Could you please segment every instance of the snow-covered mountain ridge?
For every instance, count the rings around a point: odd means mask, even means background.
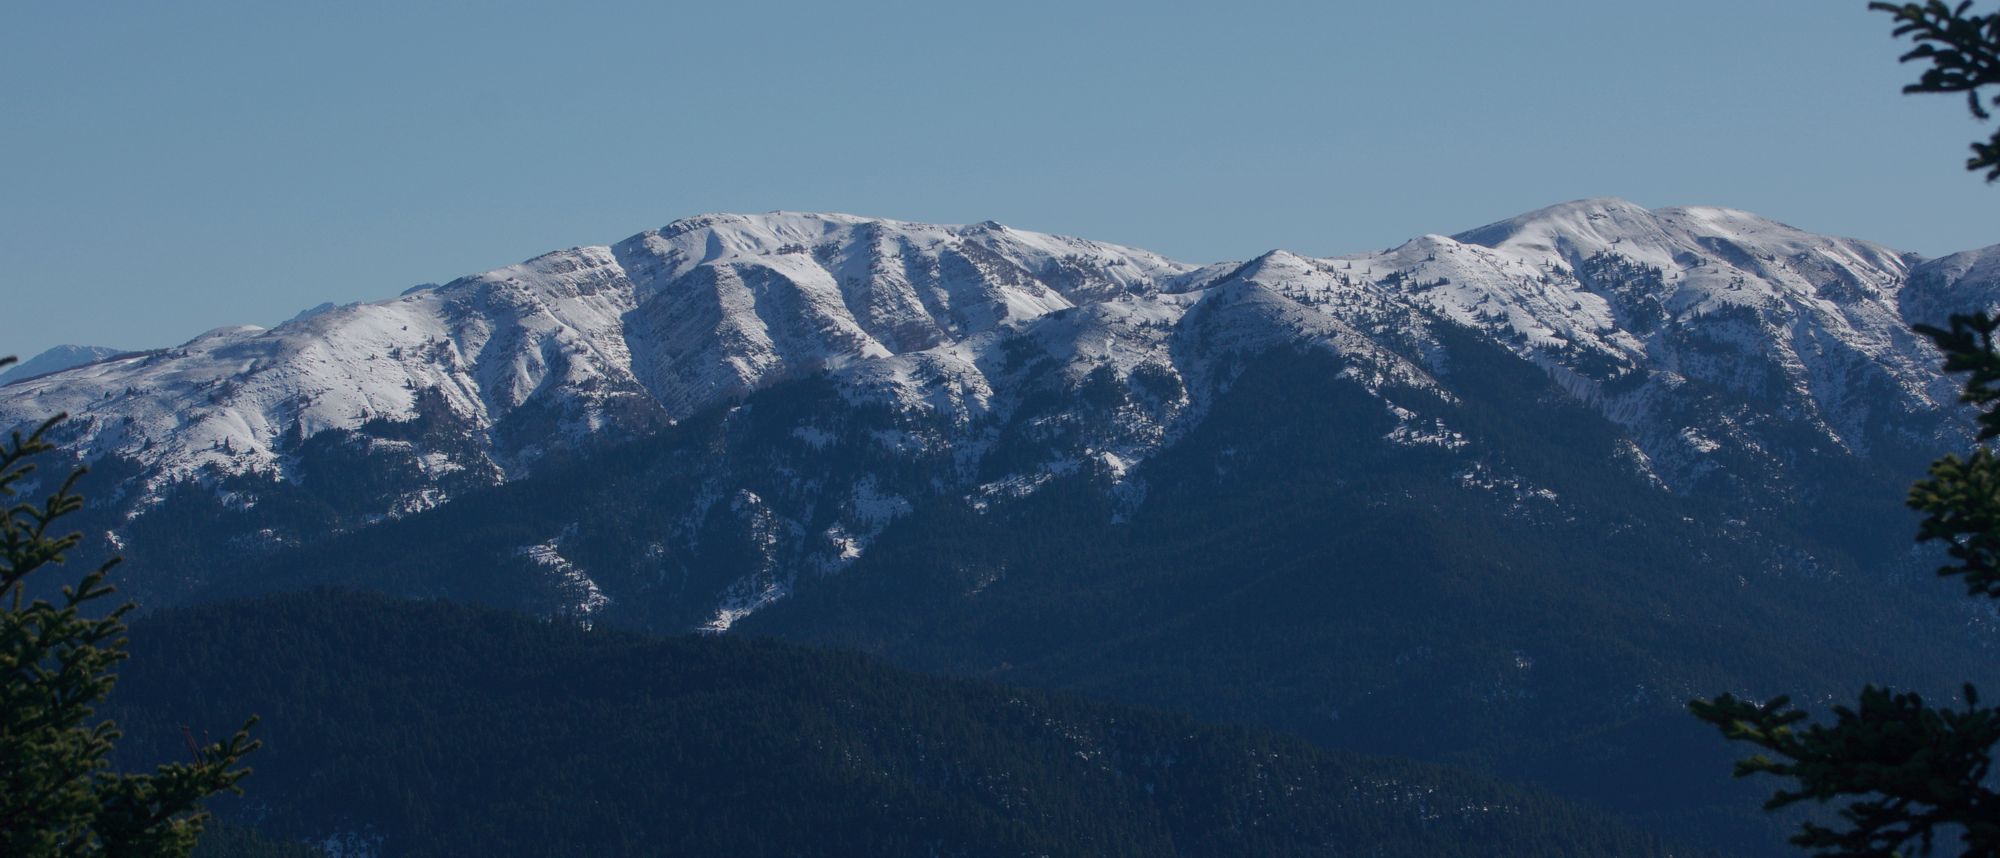
[[[139,462],[155,482],[252,471],[286,476],[285,438],[417,416],[424,391],[481,435],[479,451],[508,473],[517,473],[549,447],[614,430],[639,431],[784,377],[946,344],[993,328],[1118,295],[1148,293],[1191,268],[1139,251],[995,226],[943,227],[841,216],[779,214],[756,216],[713,215],[683,220],[611,246],[576,248],[388,300],[320,310],[269,330],[247,326],[216,329],[173,349],[105,362],[16,385],[0,399],[0,422],[21,422],[64,410],[89,459],[118,455]],[[437,460],[432,468],[454,470],[475,464]]]
[[[1883,676],[1948,693],[1992,651],[1993,617],[1930,579],[1941,551],[1911,544],[1915,516],[1899,501],[1931,457],[1969,442],[1972,425],[1933,349],[1907,326],[2000,301],[2000,246],[1929,261],[1863,241],[1816,235],[1738,211],[1583,200],[1379,251],[1321,258],[1276,250],[1243,262],[1195,266],[1128,248],[982,225],[937,226],[824,214],[704,215],[605,246],[570,249],[382,301],[315,308],[271,329],[222,328],[173,349],[111,358],[0,388],[0,424],[71,412],[64,447],[92,460],[78,562],[121,552],[120,591],[148,608],[326,586],[478,603],[605,627],[775,636],[880,654],[924,671],[972,675],[1291,729],[1327,745],[1472,760],[1588,796],[1645,795],[1646,782],[1707,783],[1728,761],[1684,734],[1686,699],[1725,690],[1760,699],[1786,689],[1814,699]],[[1605,772],[1631,772],[1632,789],[1605,789]]]
[[[99,346],[66,344],[56,346],[0,370],[0,385],[10,384],[17,381],[78,366],[128,352],[128,350]]]
[[[1753,405],[1722,405],[1710,425],[1692,425],[1691,399],[1765,402],[1816,427],[1826,444],[1862,452],[1882,436],[1953,435],[1953,385],[1909,323],[2000,295],[1995,248],[1928,261],[1864,241],[1817,236],[1739,211],[1710,208],[1647,209],[1616,199],[1562,204],[1450,237],[1429,234],[1387,251],[1317,259],[1277,250],[1246,263],[1194,266],[1135,249],[984,224],[944,226],[826,214],[708,215],[679,221],[608,246],[574,248],[383,301],[317,309],[274,328],[222,327],[172,349],[107,360],[0,388],[0,423],[25,423],[62,410],[82,458],[131,462],[144,485],[136,509],[166,485],[250,474],[294,480],[300,444],[327,431],[425,419],[448,423],[452,440],[362,438],[369,449],[403,457],[421,478],[385,515],[434,505],[449,478],[476,483],[520,476],[550,452],[643,433],[782,380],[829,371],[853,396],[942,421],[929,443],[962,446],[968,468],[986,442],[971,427],[1054,366],[1070,388],[1097,372],[1122,386],[1155,383],[1164,392],[1080,449],[999,481],[1021,487],[1091,456],[1122,472],[1198,420],[1205,397],[1228,378],[1227,354],[1312,343],[1347,357],[1350,376],[1450,396],[1425,358],[1437,324],[1480,330],[1631,430],[1640,453],[1670,486],[1698,476],[1715,444],[1762,450]],[[1420,403],[1383,403],[1421,424]]]

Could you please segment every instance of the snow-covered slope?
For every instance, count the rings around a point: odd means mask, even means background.
[[[682,220],[612,246],[575,248],[385,301],[318,309],[270,330],[248,326],[217,329],[173,349],[129,356],[13,385],[0,398],[0,423],[18,423],[63,410],[73,415],[68,429],[88,460],[116,456],[136,463],[151,486],[249,473],[287,478],[297,442],[328,430],[354,430],[370,421],[447,417],[472,433],[475,444],[455,451],[415,450],[428,474],[490,468],[517,475],[545,453],[606,435],[629,436],[783,378],[939,345],[1056,311],[1125,294],[1142,294],[1190,268],[1141,251],[1008,229],[995,224],[946,227],[844,216],[776,213],[758,216],[715,215]],[[446,413],[423,414],[427,400]]]
[[[0,386],[20,380],[67,369],[96,361],[126,352],[128,350],[99,346],[73,345],[57,345],[0,371]]]
[[[1133,470],[1195,428],[1254,354],[1304,348],[1326,351],[1396,424],[1383,443],[1432,446],[1466,458],[1468,486],[1507,481],[1436,412],[1469,393],[1446,342],[1469,336],[1526,362],[1625,432],[1629,464],[1666,492],[1781,486],[1802,455],[1895,456],[1965,440],[1967,424],[1931,347],[1907,327],[1961,306],[2000,303],[2000,250],[1988,248],[1929,262],[1867,242],[1818,236],[1743,212],[1713,208],[1646,209],[1618,199],[1566,203],[1451,236],[1426,235],[1385,251],[1319,259],[1277,250],[1247,262],[1196,266],[1128,248],[983,224],[942,226],[829,214],[710,215],[682,220],[609,246],[574,248],[384,301],[313,309],[275,328],[220,328],[175,348],[107,359],[0,388],[0,425],[69,412],[66,440],[87,459],[119,462],[124,512],[142,514],[177,485],[206,485],[240,508],[257,504],[262,486],[304,485],[354,523],[412,512],[597,445],[631,439],[791,379],[822,378],[839,390],[841,408],[888,416],[871,430],[884,455],[930,474],[928,489],[982,504],[1027,493],[1063,474],[1098,474],[1129,507],[1145,497]],[[810,521],[767,487],[754,493],[716,466],[692,508],[671,512],[698,524],[732,516],[759,534],[761,567],[729,588],[715,614],[721,621],[784,594],[788,574],[842,567],[912,503],[867,474],[832,487],[801,475],[801,485],[836,493],[840,514]],[[816,444],[854,421],[833,413],[799,437]]]
[[[1401,254],[1409,280],[1451,278],[1453,284],[1427,292],[1424,301],[1464,323],[1495,323],[1522,351],[1579,371],[1588,360],[1608,362],[1610,379],[1640,371],[1671,387],[1690,378],[1742,393],[1796,395],[1796,404],[1826,424],[1836,443],[1867,443],[1861,417],[1880,405],[1927,411],[1950,401],[1954,387],[1937,372],[1935,356],[1903,319],[1896,299],[1917,258],[1872,243],[1818,236],[1743,212],[1716,208],[1675,208],[1648,211],[1621,200],[1590,200],[1547,209],[1447,239],[1432,237],[1417,242],[1430,262],[1416,264],[1408,247]],[[1602,395],[1601,385],[1584,384],[1586,395]]]
[[[1427,235],[1385,252],[1317,260],[1276,251],[1244,265],[1196,268],[1141,251],[983,224],[955,228],[830,214],[714,215],[690,218],[607,247],[576,248],[381,302],[321,308],[276,328],[224,327],[170,350],[125,357],[13,385],[0,400],[0,418],[13,423],[67,410],[90,459],[113,454],[135,460],[157,481],[196,478],[207,472],[285,474],[284,439],[418,416],[419,391],[428,391],[483,435],[477,449],[504,473],[518,473],[549,449],[608,431],[639,432],[782,378],[906,355],[858,376],[894,375],[923,362],[973,361],[991,333],[1081,305],[1146,322],[1097,329],[1097,357],[1129,370],[1147,337],[1130,334],[1169,325],[1211,292],[1253,290],[1285,300],[1294,333],[1360,348],[1374,338],[1409,335],[1425,313],[1485,331],[1568,379],[1579,397],[1603,399],[1628,422],[1643,421],[1649,398],[1690,378],[1738,390],[1780,388],[1823,421],[1835,443],[1867,443],[1856,398],[1888,393],[1896,410],[1937,409],[1952,391],[1904,320],[1977,285],[2000,283],[1990,250],[1932,262],[1906,297],[1915,257],[1865,242],[1817,236],[1734,210],[1706,208],[1647,210],[1620,200],[1586,200],[1545,209],[1451,237]],[[1636,390],[1605,392],[1636,375],[1648,380]],[[439,470],[477,465],[432,458]]]
[[[1919,264],[1911,271],[1908,284],[1899,296],[1899,309],[1904,319],[1913,323],[1948,327],[1950,315],[1984,310],[1990,312],[2000,309],[2000,244],[1984,248],[1957,253]]]
[[[1909,329],[1900,300],[1919,258],[1864,241],[1817,236],[1745,212],[1714,208],[1672,208],[1650,211],[1620,199],[1566,203],[1450,237],[1430,235],[1385,252],[1339,258],[1336,283],[1302,283],[1307,300],[1372,286],[1490,336],[1547,371],[1576,395],[1634,431],[1653,457],[1686,460],[1710,442],[1699,437],[1722,432],[1747,451],[1772,443],[1741,424],[1757,424],[1755,411],[1777,412],[1808,423],[1825,443],[1863,453],[1886,438],[1915,442],[1940,432],[1959,437],[1943,416],[1955,398],[1955,384],[1939,372],[1935,350]],[[1711,425],[1685,425],[1698,416]]]

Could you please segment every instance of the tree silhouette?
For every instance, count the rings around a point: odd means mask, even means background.
[[[1909,846],[1929,855],[1941,833],[1958,833],[1964,856],[2000,856],[2000,795],[1988,786],[1995,742],[2000,742],[2000,708],[1982,706],[1975,688],[1963,688],[1963,708],[1935,707],[1916,695],[1868,685],[1855,705],[1834,707],[1832,723],[1802,725],[1809,718],[1784,695],[1761,703],[1725,695],[1688,704],[1695,717],[1719,727],[1727,738],[1754,744],[1764,751],[1736,763],[1736,776],[1767,774],[1791,780],[1765,803],[1770,810],[1810,800],[1822,803],[1853,799],[1840,809],[1841,827],[1807,821],[1791,841],[1825,856],[1898,856]],[[2000,356],[1993,341],[2000,322],[1983,310],[1951,316],[1949,327],[1915,326],[1943,352],[1945,371],[1967,374],[1962,400],[1978,410],[1979,434],[1969,456],[1943,455],[1911,490],[1908,505],[1925,514],[1917,539],[1945,542],[1950,560],[1938,574],[1961,579],[1972,597],[2000,598],[2000,458],[1987,443],[2000,435]],[[1971,0],[1952,7],[1939,0],[1922,3],[1871,3],[1868,8],[1895,16],[1895,37],[1910,36],[1918,45],[1901,59],[1932,64],[1905,93],[1966,93],[1971,113],[1983,120],[1990,115],[1981,101],[1984,86],[2000,87],[2000,14],[1971,14]],[[1967,170],[1986,170],[1988,182],[2000,178],[2000,132],[1987,142],[1975,142]]]
[[[1922,3],[1870,2],[1869,9],[1891,13],[1898,21],[1894,36],[1910,36],[1917,46],[1902,57],[1902,61],[1928,60],[1932,65],[1922,73],[1918,81],[1903,88],[1905,93],[1965,93],[1971,113],[1981,121],[1991,118],[1986,104],[1981,101],[1983,87],[2000,87],[2000,13],[1970,14],[1972,0],[1964,0],[1954,8],[1939,0]],[[1988,141],[1972,143],[1973,157],[1966,162],[1968,171],[1986,170],[1988,182],[2000,180],[2000,131],[1996,131]],[[2000,94],[1989,100],[1992,105],[2000,108]]]
[[[72,491],[84,470],[76,468],[41,504],[12,502],[14,497],[33,484],[37,458],[56,450],[46,436],[65,416],[56,415],[25,435],[16,430],[0,449],[0,551],[0,673],[0,856],[184,856],[190,854],[207,818],[198,803],[209,795],[233,789],[247,772],[238,762],[258,745],[247,736],[254,719],[226,741],[196,748],[190,740],[191,762],[161,765],[151,774],[111,773],[108,758],[120,734],[114,722],[94,721],[94,710],[117,681],[112,669],[127,656],[123,617],[133,606],[129,603],[94,616],[91,610],[114,590],[105,582],[115,558],[61,589],[57,602],[26,598],[26,578],[47,567],[61,565],[81,534],[53,535],[59,519],[82,508],[82,498]],[[0,369],[14,362],[0,357]]]

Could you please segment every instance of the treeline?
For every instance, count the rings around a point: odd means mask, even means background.
[[[861,656],[737,638],[656,638],[547,622],[485,609],[344,593],[314,592],[166,612],[140,622],[110,713],[128,730],[121,765],[139,766],[185,753],[186,734],[222,729],[245,710],[264,716],[246,797],[213,803],[223,819],[277,841],[347,841],[398,856],[463,854],[1265,856],[1310,855],[1668,855],[1665,845],[1590,810],[1438,766],[1328,752],[1280,735],[882,667]],[[209,855],[266,854],[226,833]]]

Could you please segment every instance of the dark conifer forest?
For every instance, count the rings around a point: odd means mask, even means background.
[[[321,591],[162,612],[134,626],[132,654],[109,711],[127,730],[120,763],[136,765],[185,755],[184,725],[199,736],[247,709],[264,715],[245,796],[210,802],[226,825],[202,855],[255,855],[290,841],[332,842],[396,855],[1095,856],[1475,856],[1689,855],[1600,812],[1441,766],[1335,752],[1266,731],[1208,726],[1180,716],[887,668],[858,655],[734,637],[660,638],[545,621],[463,605]]]
[[[570,521],[563,551],[621,594],[594,622],[672,634],[700,621],[687,598],[758,562],[757,533],[722,520],[706,527],[698,550],[663,572],[645,554],[662,524],[717,466],[766,499],[795,494],[798,473],[863,474],[919,500],[841,575],[800,577],[794,595],[742,620],[730,634],[780,638],[863,652],[904,667],[1189,713],[1210,722],[1278,729],[1328,747],[1446,762],[1613,810],[1648,828],[1716,848],[1783,854],[1788,822],[1757,812],[1757,790],[1729,778],[1731,751],[1684,713],[1684,700],[1713,689],[1799,688],[1830,694],[1875,676],[1936,692],[1985,675],[1980,614],[1926,575],[1930,555],[1910,550],[1916,517],[1900,507],[1902,475],[1882,463],[1829,455],[1793,480],[1762,485],[1722,477],[1678,495],[1655,492],[1618,459],[1618,427],[1566,398],[1540,371],[1463,332],[1439,329],[1451,379],[1469,394],[1447,407],[1452,425],[1494,456],[1480,465],[1487,474],[1531,474],[1554,500],[1505,483],[1467,490],[1464,462],[1442,451],[1381,446],[1393,425],[1325,353],[1280,351],[1242,357],[1241,377],[1198,430],[1137,472],[1148,488],[1143,505],[1129,511],[1088,472],[1052,481],[1030,498],[985,509],[922,490],[931,472],[898,464],[872,444],[880,416],[835,411],[838,393],[818,379],[777,386],[645,440],[579,459],[420,515],[260,556],[214,541],[161,560],[168,569],[216,568],[212,598],[341,582],[414,597],[439,597],[531,611],[548,592],[547,576],[511,551]],[[140,520],[147,532],[205,532],[200,495]],[[817,449],[798,440],[805,427],[835,425],[833,441]],[[280,527],[293,506],[254,511]]]

